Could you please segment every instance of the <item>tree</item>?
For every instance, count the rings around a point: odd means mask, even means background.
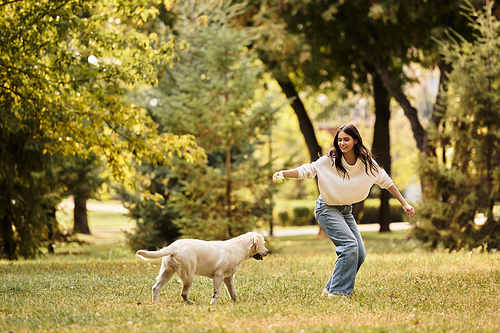
[[[51,157],[43,154],[40,148],[40,143],[34,140],[30,132],[14,127],[9,129],[2,126],[0,130],[0,157],[2,161],[0,165],[0,185],[2,189],[0,196],[0,252],[2,258],[15,259],[19,256],[31,257],[37,254],[42,243],[52,244],[56,233],[57,224],[55,218],[55,207],[59,202],[58,195],[53,195],[58,189],[56,177],[51,170]],[[21,125],[28,123],[26,119]]]
[[[379,75],[375,73],[373,77],[373,92],[375,108],[375,113],[376,117],[373,140],[372,151],[378,162],[385,168],[386,172],[390,175],[391,171],[390,136],[389,131],[390,109],[390,103],[391,99],[388,91],[384,88]],[[389,200],[391,196],[387,190],[382,189],[380,193],[379,223],[381,232],[389,232],[391,219]]]
[[[52,196],[54,188],[37,179],[39,174],[50,170],[51,157],[57,154],[87,156],[93,150],[104,156],[116,179],[126,180],[132,157],[136,157],[158,164],[169,164],[168,152],[175,152],[191,161],[203,158],[203,152],[195,144],[192,137],[157,133],[156,125],[142,108],[123,102],[124,87],[139,83],[155,84],[154,62],[171,61],[173,54],[171,40],[158,40],[153,36],[140,31],[145,22],[155,20],[159,6],[164,6],[162,1],[85,1],[69,0],[41,1],[27,0],[0,3],[0,70],[2,81],[0,88],[0,132],[2,136],[2,153],[6,158],[0,169],[0,179],[6,190],[0,198],[2,255],[10,259],[34,256],[44,241],[44,233],[51,224],[42,214],[43,198]]]
[[[411,82],[406,76],[404,69],[409,63],[419,63],[425,66],[433,66],[437,63],[443,72],[441,86],[445,89],[447,66],[437,60],[436,48],[430,36],[439,37],[449,25],[462,32],[467,26],[461,21],[456,9],[459,1],[436,2],[380,1],[336,1],[332,2],[283,0],[276,4],[275,10],[261,16],[279,16],[286,24],[287,31],[294,37],[280,44],[290,53],[277,59],[282,62],[281,67],[286,66],[307,84],[318,87],[329,81],[342,78],[348,87],[370,90],[370,85],[374,85],[372,91],[386,90],[402,107],[412,126],[413,135],[420,151],[427,155],[429,149],[427,142],[427,132],[420,120],[418,110],[412,105],[403,88],[406,83]],[[376,132],[375,137],[375,153],[386,163],[391,161],[386,149],[378,149],[389,142],[380,142],[379,138],[387,138],[387,133]],[[383,105],[375,105],[376,117],[388,120]],[[388,230],[388,214],[381,216],[381,230]],[[387,197],[382,191],[382,206],[387,206]],[[439,113],[435,112],[433,121],[440,122]],[[388,126],[378,126],[377,131]],[[382,100],[374,97],[375,102]],[[374,87],[375,83],[383,87]]]
[[[60,168],[58,168],[58,175],[59,181],[64,188],[62,195],[72,195],[74,202],[74,232],[86,234],[90,234],[90,229],[88,224],[88,220],[86,204],[88,199],[92,198],[106,180],[101,175],[103,169],[98,158],[95,154],[91,153],[87,158],[81,158],[77,156],[67,156],[62,159]]]
[[[465,247],[471,249],[481,246],[483,250],[500,247],[500,225],[499,216],[494,211],[494,205],[500,198],[500,108],[497,102],[500,84],[500,67],[499,63],[500,45],[500,22],[492,15],[492,2],[487,4],[484,11],[474,9],[471,3],[466,3],[467,16],[476,34],[476,39],[470,42],[458,34],[451,33],[448,40],[440,42],[445,63],[454,66],[449,78],[448,91],[442,91],[442,105],[446,107],[443,117],[446,127],[440,129],[434,128],[430,137],[432,144],[442,149],[442,154],[449,155],[445,162],[434,156],[429,156],[423,166],[423,174],[429,185],[429,195],[422,204],[427,208],[421,211],[426,223],[416,226],[415,232],[418,238],[428,243],[433,247],[442,246],[450,250],[458,250]],[[484,213],[486,220],[483,225],[476,225],[475,218],[477,213]]]
[[[148,163],[137,167],[137,176],[139,180],[136,191],[127,190],[125,187],[120,187],[117,192],[123,197],[124,205],[129,209],[129,217],[136,221],[135,226],[132,233],[127,233],[128,242],[130,247],[135,250],[144,249],[155,250],[171,243],[181,236],[180,228],[174,224],[174,220],[178,218],[174,206],[170,204],[171,198],[171,194],[182,189],[179,179],[178,173],[171,168],[159,166],[154,167]],[[180,170],[184,170],[189,167],[189,163],[174,157],[173,163]]]
[[[290,74],[285,74],[284,85],[280,79],[285,73],[293,73],[293,77],[302,82],[302,86],[307,86],[319,89],[334,80],[346,80],[346,86],[352,90],[358,90],[362,89],[373,92],[377,119],[374,137],[374,152],[378,159],[386,169],[390,170],[390,156],[388,131],[389,112],[389,97],[374,66],[363,58],[353,59],[352,44],[357,42],[351,39],[336,40],[335,32],[344,30],[349,24],[337,19],[329,23],[332,5],[327,3],[283,1],[279,9],[275,9],[286,23],[286,31],[280,33],[288,38],[276,38],[276,34],[269,33],[268,37],[269,43],[277,47],[268,47],[265,43],[261,56],[273,71],[288,98],[294,96],[294,85],[289,78]],[[316,159],[321,150],[317,144],[311,125],[304,108],[292,105],[301,123],[301,128],[309,147],[312,161]],[[389,231],[390,216],[388,200],[390,196],[386,191],[382,191],[381,196],[380,223],[382,231]],[[367,22],[369,18],[364,9],[370,4],[363,3],[361,8],[345,6],[346,15],[357,16],[356,20]],[[284,29],[278,24],[274,24],[279,29]],[[345,31],[338,34],[345,36]],[[266,18],[261,21],[268,23]],[[275,17],[271,13],[272,21]],[[298,99],[298,106],[302,105]]]
[[[192,134],[208,156],[208,164],[204,167],[194,168],[184,164],[169,176],[161,190],[168,191],[168,197],[161,201],[163,207],[156,208],[165,212],[172,211],[175,225],[179,226],[183,236],[207,239],[226,239],[251,229],[255,226],[256,218],[262,217],[268,197],[269,174],[265,171],[267,160],[261,161],[255,155],[256,148],[267,134],[275,107],[270,104],[275,101],[273,96],[262,96],[263,101],[257,101],[258,90],[261,86],[260,76],[263,68],[247,47],[258,37],[258,30],[253,28],[236,29],[229,24],[231,19],[244,8],[240,5],[224,5],[217,1],[186,1],[175,6],[172,11],[177,14],[175,30],[182,43],[178,43],[178,61],[161,77],[157,88],[147,91],[150,111],[161,125],[162,130],[180,135]],[[158,178],[158,174],[152,168],[151,172]],[[142,223],[150,223],[144,218]]]

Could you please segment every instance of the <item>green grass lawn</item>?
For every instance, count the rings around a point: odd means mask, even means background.
[[[122,241],[79,247],[73,246],[74,251],[33,260],[13,262],[0,261],[0,332],[195,332],[468,332],[500,332],[500,314],[498,306],[500,297],[500,257],[498,253],[491,254],[428,252],[420,249],[414,241],[403,242],[408,230],[386,234],[367,232],[363,234],[368,254],[367,260],[359,272],[354,297],[323,298],[319,296],[335,262],[335,249],[328,239],[318,239],[315,235],[272,238],[267,239],[272,253],[263,261],[250,260],[245,262],[235,278],[239,301],[231,302],[225,290],[216,306],[209,305],[212,293],[212,279],[197,277],[191,289],[191,298],[197,302],[194,306],[184,304],[180,295],[181,285],[175,277],[162,289],[159,303],[151,303],[151,289],[160,265],[159,261],[144,261],[135,257]]]

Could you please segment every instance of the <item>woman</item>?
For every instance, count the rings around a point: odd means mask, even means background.
[[[276,172],[273,176],[273,181],[277,183],[277,177],[283,177],[303,179],[317,177],[320,195],[317,200],[315,210],[316,219],[326,234],[336,246],[337,258],[333,272],[326,285],[322,295],[332,297],[336,295],[352,295],[356,275],[366,256],[364,245],[358,228],[352,213],[352,204],[364,200],[368,195],[373,184],[377,184],[383,189],[387,189],[401,204],[405,212],[412,218],[415,212],[414,208],[406,202],[388,174],[377,164],[364,144],[357,128],[351,124],[347,124],[340,127],[336,133],[331,151],[314,162],[302,165],[294,169]]]

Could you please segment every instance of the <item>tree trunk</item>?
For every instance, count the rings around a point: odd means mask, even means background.
[[[359,218],[359,216],[363,209],[364,203],[364,201],[363,201],[353,204],[352,213],[358,225],[360,223]]]
[[[375,74],[373,77],[373,86],[375,106],[376,120],[374,128],[374,137],[372,151],[376,159],[383,168],[384,168],[389,175],[391,171],[390,138],[389,128],[390,112],[390,95],[383,85],[379,74]],[[390,195],[387,190],[382,190],[380,194],[379,222],[380,226],[380,232],[390,232],[390,210],[389,201]]]
[[[56,207],[52,207],[46,206],[45,208],[47,213],[46,214],[48,222],[47,224],[48,232],[48,243],[47,247],[48,253],[53,254],[54,254],[55,243],[54,236],[54,228],[57,222],[56,221]]]
[[[436,98],[435,103],[433,107],[432,118],[432,122],[436,128],[439,126],[444,115],[446,105],[441,104],[446,104],[440,91],[447,92],[448,90],[449,72],[450,74],[452,70],[452,65],[447,63],[443,60],[439,60],[438,67],[440,71],[439,92]]]
[[[403,91],[401,86],[394,77],[390,69],[386,63],[380,59],[372,55],[368,58],[373,60],[371,61],[375,67],[385,89],[392,95],[402,108],[407,118],[409,119],[414,137],[418,148],[422,152],[427,152],[427,133],[419,121],[417,110],[413,107]]]
[[[74,231],[79,233],[86,234],[90,235],[91,233],[88,224],[87,208],[86,207],[87,197],[84,195],[74,195]]]
[[[300,128],[306,142],[309,151],[311,162],[317,160],[322,153],[322,149],[317,140],[314,129],[306,110],[293,84],[287,75],[284,80],[277,79],[277,81],[280,86],[288,99],[292,99],[291,105],[298,118]],[[318,236],[319,237],[325,236],[324,232],[321,227],[319,227]]]
[[[291,105],[298,118],[301,131],[305,139],[310,155],[311,161],[317,160],[322,153],[322,150],[316,138],[314,129],[303,104],[300,99],[294,86],[288,76],[287,76],[285,80],[276,80],[282,89],[285,94],[287,98],[292,99]]]
[[[16,243],[14,237],[14,233],[11,221],[13,220],[9,217],[10,212],[3,212],[0,221],[0,236],[2,240],[1,253],[5,257],[10,260],[17,260],[16,249]],[[7,206],[10,204],[6,202]]]

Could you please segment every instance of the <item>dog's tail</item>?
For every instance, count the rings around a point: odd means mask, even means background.
[[[168,247],[166,247],[162,249],[157,251],[152,251],[140,250],[136,252],[136,256],[137,256],[145,260],[148,260],[161,258],[165,256],[172,255],[173,253],[172,249]]]

